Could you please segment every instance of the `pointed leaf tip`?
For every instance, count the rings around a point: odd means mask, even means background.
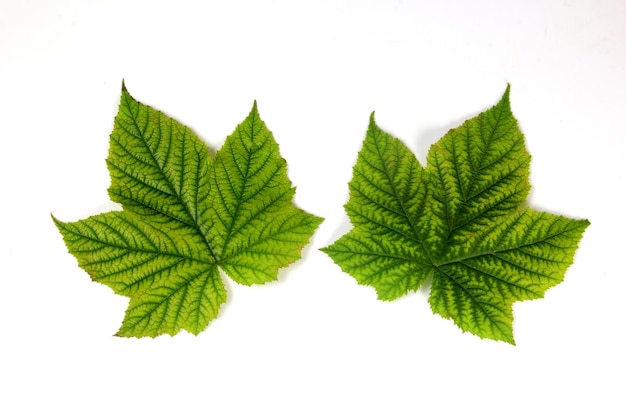
[[[131,95],[126,86],[124,80],[122,80],[122,87],[121,96],[130,98],[132,101],[136,101],[132,95]],[[121,102],[120,103],[121,105]]]
[[[499,104],[507,103],[510,108],[510,96],[511,84],[507,82],[507,86],[504,93],[503,94]]]
[[[379,128],[378,127],[375,120],[375,111],[372,111],[369,118],[368,131],[371,131],[371,129],[375,128]]]
[[[253,102],[253,105],[249,113],[248,117],[253,116],[259,117],[259,114],[257,101],[256,98]]]

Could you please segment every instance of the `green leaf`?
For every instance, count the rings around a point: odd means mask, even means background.
[[[350,197],[345,208],[354,228],[329,246],[322,249],[347,273],[353,276],[359,284],[375,287],[380,300],[393,300],[417,289],[430,279],[432,284],[429,300],[432,310],[446,319],[451,319],[463,330],[479,336],[514,344],[512,304],[517,301],[541,298],[547,289],[561,282],[567,269],[571,265],[579,241],[589,222],[541,212],[523,207],[530,189],[528,180],[530,157],[525,147],[524,138],[511,111],[508,87],[497,105],[451,130],[429,149],[426,168],[422,167],[410,150],[397,139],[382,131],[375,123],[373,115],[349,185]]]
[[[131,298],[118,336],[132,337],[173,335],[183,329],[197,335],[217,316],[227,294],[219,269],[242,285],[261,284],[277,279],[278,270],[299,259],[301,250],[322,220],[295,207],[292,202],[295,190],[287,176],[285,160],[280,156],[278,145],[260,117],[255,103],[250,113],[212,158],[206,145],[187,127],[160,112],[138,102],[123,87],[119,109],[110,138],[110,147],[107,163],[111,177],[110,198],[121,204],[123,210],[110,212],[68,223],[53,218],[70,252],[93,280],[111,287],[115,293]]]

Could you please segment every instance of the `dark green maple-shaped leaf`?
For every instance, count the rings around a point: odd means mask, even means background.
[[[541,298],[546,290],[562,281],[566,270],[572,262],[578,243],[589,222],[536,211],[523,206],[530,188],[528,180],[530,157],[525,148],[524,138],[511,112],[508,88],[498,104],[449,132],[429,149],[426,168],[422,167],[413,154],[400,141],[381,130],[375,123],[373,115],[349,185],[350,197],[345,207],[354,229],[323,250],[347,273],[351,274],[359,284],[373,286],[381,300],[392,300],[417,289],[428,280],[432,280],[429,302],[434,312],[453,321],[462,329],[482,337],[514,343],[512,327],[512,304],[517,301]]]
[[[122,326],[117,335],[139,337],[178,333],[182,328],[197,335],[216,317],[227,295],[218,267],[237,282],[246,285],[276,281],[278,270],[300,258],[300,252],[322,220],[295,207],[292,202],[295,190],[287,176],[285,160],[280,156],[278,145],[260,117],[255,104],[247,117],[226,140],[213,159],[206,145],[188,128],[160,112],[138,102],[123,87],[119,109],[111,136],[107,162],[111,177],[110,198],[122,205],[123,210],[105,213],[74,222],[65,223],[53,218],[69,250],[94,280],[110,287],[118,294],[131,297]]]

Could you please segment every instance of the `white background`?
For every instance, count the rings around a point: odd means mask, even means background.
[[[394,0],[145,2],[120,1],[0,1],[0,176],[2,197],[0,223],[0,415],[196,415],[373,415],[534,414],[626,415],[624,317],[626,236],[623,196],[626,179],[626,4],[623,0],[427,1]],[[110,180],[104,163],[123,78],[132,95],[188,125],[215,150],[258,100],[259,111],[279,143],[297,191],[297,205],[325,219],[298,263],[281,272],[279,282],[247,288],[228,282],[229,300],[216,321],[197,337],[184,333],[152,339],[114,338],[128,301],[89,279],[65,247],[49,213],[67,222],[111,209],[106,191]],[[426,288],[389,304],[377,300],[373,289],[358,285],[319,250],[350,229],[342,205],[347,201],[347,184],[372,111],[381,127],[403,140],[424,164],[429,146],[451,128],[497,102],[509,82],[512,86],[511,101],[531,154],[531,207],[592,220],[565,280],[539,300],[514,305],[516,346],[476,338],[429,311]]]

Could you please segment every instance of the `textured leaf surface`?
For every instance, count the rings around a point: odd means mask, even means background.
[[[294,189],[287,176],[285,160],[280,156],[278,145],[260,117],[255,104],[247,118],[240,124],[213,158],[205,144],[188,128],[160,112],[138,102],[123,87],[119,111],[115,119],[107,162],[111,177],[110,198],[122,205],[123,210],[96,215],[83,220],[66,223],[53,218],[69,250],[94,280],[110,287],[118,294],[130,297],[129,305],[118,335],[139,337],[178,333],[182,329],[198,335],[216,316],[228,296],[219,269],[241,284],[265,283],[277,279],[278,270],[300,258],[300,252],[322,220],[293,206]]]
[[[498,104],[449,132],[429,149],[426,168],[422,167],[410,150],[397,139],[382,131],[372,118],[349,185],[350,197],[345,208],[354,228],[323,250],[347,273],[353,276],[359,284],[373,286],[381,300],[392,300],[416,290],[430,278],[432,283],[429,301],[433,311],[447,319],[452,319],[461,329],[485,338],[514,343],[512,304],[517,301],[541,298],[547,289],[561,282],[567,269],[571,265],[579,241],[589,222],[536,211],[523,206],[530,188],[528,180],[530,157],[525,148],[524,138],[511,111],[508,88]]]

